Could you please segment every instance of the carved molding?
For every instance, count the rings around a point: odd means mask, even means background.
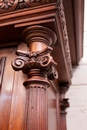
[[[49,0],[44,1],[46,0],[1,0],[0,3],[0,13],[5,13],[17,10],[21,9],[28,8],[40,5],[47,4],[55,2],[55,0],[50,1],[52,0],[47,1]],[[59,1],[61,0],[57,0]]]
[[[0,88],[1,88],[3,77],[4,69],[6,58],[7,57],[1,57],[0,60]]]
[[[54,0],[1,0],[0,3],[0,13],[5,13],[17,10],[27,8],[34,7],[40,5],[48,4],[56,2],[58,6],[60,5],[61,1],[62,0],[56,0],[58,1]]]
[[[70,51],[69,42],[68,35],[67,31],[66,22],[64,11],[64,9],[63,5],[62,0],[60,0],[60,4],[59,2],[58,7],[60,17],[62,30],[63,34],[64,42],[65,49],[67,61],[68,62],[69,70],[72,77],[72,67],[71,58]]]
[[[45,43],[46,44],[49,46],[53,46],[56,42],[57,41],[57,37],[55,33],[50,29],[43,26],[38,25],[32,26],[27,28],[22,32],[21,36],[24,42],[27,43],[28,48],[31,43],[36,41]]]

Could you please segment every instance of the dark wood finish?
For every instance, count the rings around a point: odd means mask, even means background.
[[[15,0],[10,0],[6,1],[4,0],[0,2],[0,13],[5,13],[13,11],[22,9],[27,8],[29,8],[37,6],[51,3],[56,2],[56,0],[51,0],[53,1],[48,0],[50,1],[46,0],[47,1],[41,0],[36,0],[32,1],[28,0],[21,1]],[[61,1],[59,0],[57,0],[57,3]]]
[[[0,60],[0,88],[1,88],[3,77],[4,70],[6,57],[1,57]]]
[[[27,102],[26,107],[27,105],[26,109],[26,113],[25,120],[26,124],[25,125],[24,130],[30,130],[35,129],[39,130],[39,129],[43,130],[47,130],[48,129],[48,125],[47,122],[48,118],[47,113],[48,115],[47,108],[47,91],[44,87],[44,84],[43,86],[38,84],[39,85],[35,84],[35,87],[33,84],[27,91]]]
[[[11,28],[9,30],[10,35],[9,36],[4,34],[5,33],[1,33],[2,37],[1,41],[2,39],[3,43],[6,36],[7,42],[10,38],[10,40],[21,40],[20,37],[21,37],[20,35],[21,33],[26,27],[38,24],[45,26],[51,29],[56,33],[57,37],[57,41],[54,47],[53,46],[54,50],[53,56],[57,62],[58,63],[60,63],[57,67],[59,74],[58,82],[62,82],[62,81],[71,83],[71,70],[70,55],[68,41],[67,42],[67,44],[65,44],[65,39],[66,41],[68,37],[69,36],[64,37],[63,34],[64,31],[65,30],[67,35],[66,24],[64,23],[64,30],[62,26],[61,15],[59,14],[63,13],[63,8],[63,6],[59,4],[58,3],[58,7],[54,4],[56,3],[51,3],[48,7],[47,3],[46,5],[42,5],[38,7],[34,7],[31,9],[26,9],[26,11],[21,10],[16,13],[15,12],[11,12],[6,15],[5,14],[1,15],[2,18],[0,20],[1,26],[4,27],[5,30],[3,31],[7,31],[7,27]],[[64,21],[65,22],[64,14],[63,16],[63,23]],[[61,76],[61,70],[63,74]],[[57,57],[55,57],[55,55],[56,53]],[[62,11],[58,11],[61,10],[62,10]]]
[[[65,98],[65,94],[68,89],[69,89],[69,85],[66,83],[61,83],[60,86],[60,103],[61,113],[60,111],[61,115],[60,119],[61,121],[61,130],[67,130],[66,121],[66,113],[67,115],[66,111],[66,107],[67,109],[69,107],[69,103],[67,98]]]
[[[83,11],[84,5],[83,7],[84,0],[79,0],[75,1],[71,0],[51,0],[53,1],[35,0],[32,1],[28,0],[12,0],[8,1],[3,0],[0,4],[0,57],[6,57],[6,61],[0,94],[0,130],[29,130],[33,129],[42,130],[67,130],[66,123],[66,108],[69,107],[68,99],[65,98],[65,94],[68,89],[71,82],[72,69],[72,65],[77,65],[79,61],[82,56],[82,42],[83,36],[82,38],[83,22]],[[15,71],[13,71],[12,66],[13,66]],[[11,67],[11,62],[13,59],[12,65]],[[20,72],[14,72],[18,70]]]
[[[23,31],[22,36],[23,37],[25,42],[29,48],[29,52],[26,52],[18,50],[16,53],[18,56],[18,58],[14,59],[12,63],[13,69],[16,71],[22,70],[23,72],[23,73],[27,74],[28,78],[29,79],[23,82],[25,83],[23,83],[27,90],[27,94],[26,113],[25,120],[26,123],[24,127],[24,130],[30,130],[34,129],[41,130],[46,130],[48,129],[47,118],[47,94],[46,90],[50,85],[48,79],[53,80],[58,78],[58,75],[56,70],[55,67],[57,65],[56,63],[50,55],[52,49],[50,46],[54,45],[57,39],[55,33],[51,30],[48,28],[41,26],[32,26],[28,28],[27,28]]]
[[[76,0],[78,1],[72,0],[63,0],[65,13],[66,18],[66,22],[68,31],[69,40],[71,55],[72,63],[73,65],[77,65],[79,64],[79,60],[82,58],[83,54],[83,37],[84,21],[84,0]]]
[[[11,61],[14,57],[14,56],[16,49],[17,48],[10,48],[6,49],[2,48],[4,49],[0,49],[0,56],[2,57],[6,57],[6,61],[5,66],[3,78],[2,85],[0,92],[0,130],[7,130],[8,128],[10,115],[11,111],[11,107],[12,93],[13,88],[14,76],[14,72],[11,66]]]

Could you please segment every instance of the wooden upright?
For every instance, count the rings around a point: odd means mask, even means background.
[[[84,0],[44,0],[4,0],[0,2],[0,130],[67,130],[66,121],[66,108],[70,106],[68,100],[65,96],[66,91],[68,90],[71,83],[72,69],[73,65],[77,65],[82,56],[83,49],[82,44],[83,38],[82,34],[83,30],[83,22],[84,4]]]
[[[56,42],[57,38],[54,32],[51,30],[45,27],[41,26],[32,26],[27,28],[23,31],[22,36],[23,37],[25,42],[29,48],[29,52],[25,52],[23,51],[17,50],[17,54],[18,56],[12,63],[13,69],[17,71],[22,69],[23,73],[27,74],[28,78],[29,79],[23,82],[25,83],[23,83],[26,88],[27,93],[26,116],[25,118],[26,122],[25,127],[24,125],[24,130],[30,130],[34,129],[41,130],[48,130],[48,126],[47,121],[48,123],[47,112],[47,89],[50,85],[50,84],[48,80],[49,79],[51,80],[59,78],[57,72],[55,68],[57,64],[56,63],[50,55],[50,54],[52,50],[51,46]]]

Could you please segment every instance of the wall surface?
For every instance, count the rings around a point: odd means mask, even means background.
[[[85,8],[84,25],[84,53],[83,57],[80,62],[79,65],[79,66],[73,68],[73,73],[72,84],[66,95],[67,98],[69,98],[70,106],[71,107],[67,109],[67,130],[87,130],[87,0],[85,0]]]

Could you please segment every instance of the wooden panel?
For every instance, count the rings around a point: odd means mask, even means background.
[[[2,57],[1,59],[0,57],[0,88],[1,88],[3,77],[4,69],[6,57]]]
[[[52,129],[57,130],[57,117],[56,113],[57,115],[56,104],[56,93],[53,89],[51,85],[47,90],[48,92],[48,130],[54,130]]]
[[[2,85],[0,95],[0,130],[22,130],[25,122],[24,121],[25,115],[26,99],[26,90],[24,86],[23,87],[23,82],[27,77],[21,72],[18,73],[18,74],[13,71],[15,70],[13,70],[11,65],[11,61],[14,59],[16,50],[17,50],[16,47],[11,47],[13,48],[9,47],[11,48],[1,48],[0,51],[0,56],[3,57],[5,56],[6,58],[6,63],[4,72]]]
[[[8,129],[11,130],[22,130],[24,126],[24,124],[27,122],[24,122],[25,116],[25,108],[27,107],[26,104],[26,90],[24,86],[23,85],[23,81],[26,79],[22,72],[18,72],[16,73],[15,71],[14,84],[13,89],[12,100],[10,113],[10,117]]]
[[[1,57],[5,57],[4,56],[6,57],[6,62],[4,72],[2,85],[0,95],[0,130],[8,130],[9,119],[11,106],[12,93],[13,89],[14,76],[14,72],[11,66],[11,61],[14,57],[15,56],[14,51],[15,53],[15,48],[6,48],[4,49],[0,49],[0,53]]]
[[[14,75],[14,82],[13,87],[12,100],[11,104],[10,117],[8,129],[11,130],[24,130],[22,129],[26,130],[24,129],[24,125],[27,123],[25,121],[26,113],[25,111],[27,106],[26,103],[26,90],[24,86],[23,87],[23,82],[24,82],[26,78],[27,80],[27,76],[25,75],[21,72],[15,72]],[[28,48],[24,46],[26,44],[19,44],[18,49],[25,50]],[[14,59],[13,57],[12,61]]]

